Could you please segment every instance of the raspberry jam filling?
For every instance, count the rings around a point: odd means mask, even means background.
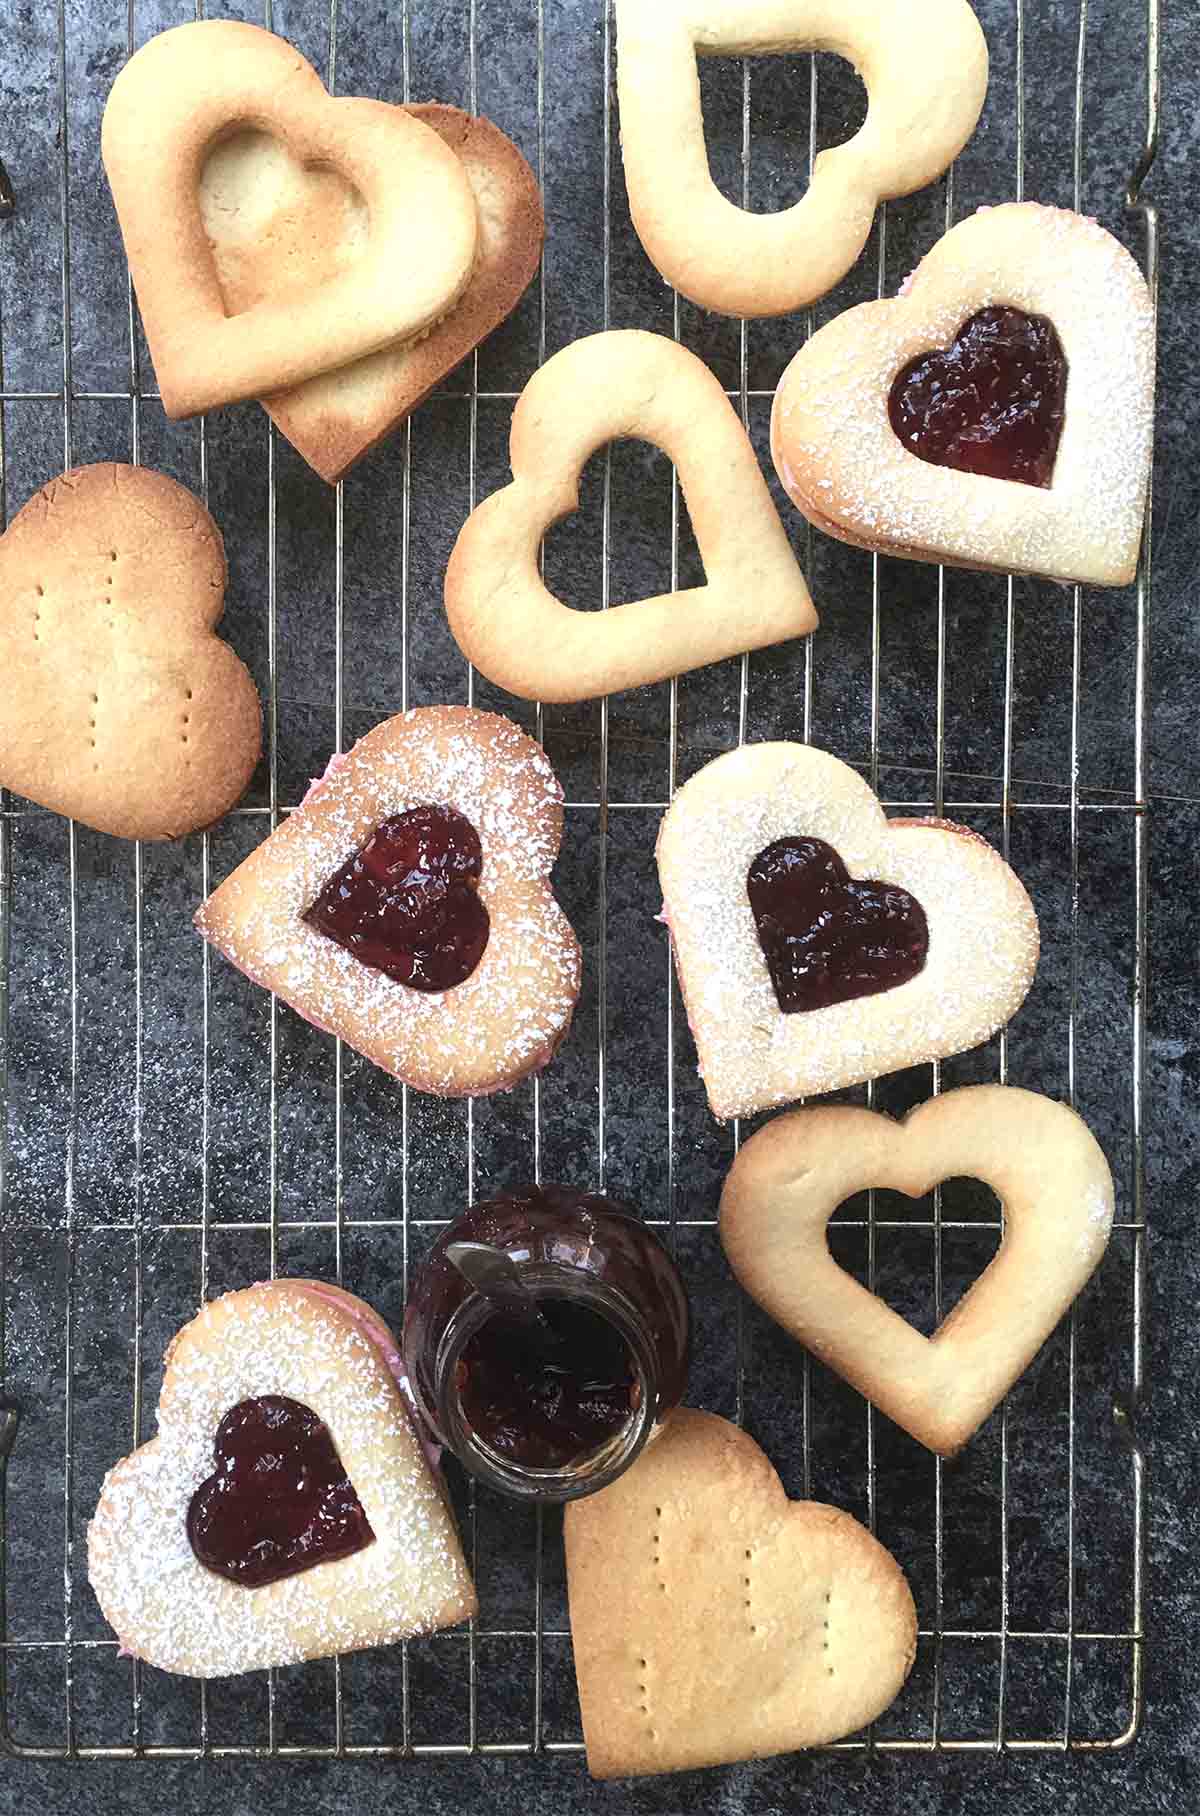
[[[747,876],[747,890],[759,940],[780,1009],[784,1014],[818,1009],[891,989],[914,978],[925,965],[928,947],[927,921],[920,903],[904,889],[880,881],[852,879],[835,848],[816,838],[788,837],[773,842],[755,857]]]
[[[198,1562],[219,1575],[247,1588],[259,1587],[363,1549],[375,1538],[358,1498],[344,1470],[327,1427],[309,1408],[285,1396],[270,1395],[241,1401],[223,1416],[213,1442],[217,1468],[194,1493],[187,1513],[187,1536]]]
[[[564,1299],[545,1297],[536,1301],[548,1333],[542,1341],[517,1319],[500,1314],[489,1321],[468,1342],[459,1365],[461,1402],[469,1425],[489,1448],[510,1462],[529,1468],[557,1469],[598,1449],[625,1426],[634,1407],[637,1385],[633,1361],[619,1332],[598,1313]]]
[[[489,937],[489,916],[477,892],[483,857],[478,833],[466,818],[446,805],[427,805],[409,810],[381,822],[366,845],[331,877],[304,917],[308,923],[352,953],[361,962],[414,989],[439,993],[464,982],[478,966]]]
[[[1052,321],[1008,306],[990,306],[963,322],[950,348],[925,352],[904,366],[892,384],[888,411],[894,432],[911,453],[933,464],[1039,487],[1050,486],[1063,422],[1068,363]]]

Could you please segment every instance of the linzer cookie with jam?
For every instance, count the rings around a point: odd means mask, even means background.
[[[1153,304],[1145,281],[1131,255],[1097,223],[1071,212],[1030,202],[981,210],[949,231],[918,266],[898,298],[859,305],[826,324],[796,355],[780,381],[772,417],[772,450],[779,476],[794,502],[815,525],[843,541],[895,556],[1110,586],[1126,585],[1136,572],[1152,451],[1155,361]]]
[[[562,838],[562,792],[543,749],[509,720],[470,708],[443,706],[410,710],[384,722],[333,762],[297,810],[208,898],[195,924],[234,964],[321,1029],[338,1036],[401,1081],[436,1096],[473,1096],[508,1088],[547,1064],[568,1032],[581,981],[579,944],[551,890],[550,875]]]
[[[456,1624],[477,1612],[475,1595],[442,1485],[427,1461],[399,1384],[400,1359],[392,1332],[368,1305],[335,1287],[307,1279],[262,1283],[208,1303],[168,1347],[156,1436],[109,1471],[88,1534],[89,1576],[98,1600],[126,1652],[168,1671],[209,1678],[361,1649]]]
[[[985,1040],[1015,1014],[1032,982],[1040,947],[1036,914],[1021,881],[986,841],[966,828],[936,818],[886,818],[877,798],[856,770],[811,746],[781,742],[743,746],[710,762],[679,790],[660,827],[656,855],[680,984],[711,1108],[721,1118],[748,1114],[969,1049]]]

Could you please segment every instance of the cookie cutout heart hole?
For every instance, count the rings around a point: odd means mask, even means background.
[[[778,1005],[783,1014],[811,1011],[886,991],[910,981],[923,969],[928,951],[928,929],[924,910],[914,896],[898,886],[870,879],[852,879],[836,849],[821,839],[792,837],[775,840],[754,858],[747,875],[747,894]]]
[[[238,315],[267,300],[302,294],[351,267],[367,247],[370,217],[362,194],[329,165],[301,165],[277,138],[259,127],[240,125],[213,143],[205,158],[198,185],[199,205],[227,315]],[[271,260],[264,260],[264,248],[271,250]]]
[[[607,541],[613,557],[609,564],[607,606],[609,610],[672,589],[672,461],[652,442],[638,438],[624,438],[604,443],[591,454],[577,476],[577,507],[553,523],[545,533],[545,580],[552,591],[580,612],[600,612],[606,602],[594,578],[603,558],[607,493]],[[682,488],[678,496],[676,585],[680,588],[704,586],[707,579]]]
[[[865,1205],[857,1222],[843,1222],[834,1217],[827,1226],[827,1247],[836,1266],[924,1339],[933,1339],[954,1313],[995,1258],[1000,1245],[1000,1225],[954,1228],[954,1213],[943,1204],[940,1241],[926,1204],[924,1221],[914,1217],[897,1225],[893,1212],[896,1194],[875,1188],[876,1253],[873,1277],[870,1268],[868,1223]],[[935,1271],[939,1271],[940,1291],[935,1284]],[[910,1208],[915,1211],[920,1201],[914,1201]]]
[[[259,1587],[364,1549],[375,1537],[326,1426],[311,1409],[286,1396],[268,1395],[241,1401],[222,1417],[213,1442],[217,1468],[193,1494],[187,1513],[187,1538],[198,1561],[215,1573],[246,1588]]]
[[[415,990],[440,993],[461,984],[474,972],[486,948],[490,927],[488,912],[477,892],[483,861],[479,834],[467,819],[448,806],[432,805],[410,809],[381,822],[366,844],[334,873],[304,916],[308,923],[364,964]]]
[[[759,215],[775,214],[791,207],[808,189],[810,143],[817,155],[853,139],[867,120],[868,91],[849,60],[825,50],[777,60],[770,73],[737,57],[701,55],[698,59],[702,111],[709,170],[714,185],[729,203]],[[747,197],[743,117],[747,80],[749,84],[749,192]],[[816,138],[811,138],[814,107],[816,112]]]
[[[889,417],[893,430],[906,449],[927,463],[1046,489],[1051,485],[1063,423],[1068,370],[1062,343],[1050,318],[1007,306],[992,306],[977,312],[961,324],[949,348],[928,350],[906,364],[894,380],[889,397]]]

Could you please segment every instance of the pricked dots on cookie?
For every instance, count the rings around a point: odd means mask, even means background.
[[[147,468],[101,463],[68,471],[44,487],[19,511],[0,542],[0,631],[7,676],[0,708],[0,784],[105,833],[151,840],[178,837],[213,824],[236,804],[249,782],[261,749],[261,713],[257,692],[247,668],[214,630],[223,610],[227,572],[221,533],[201,502],[175,481]]]

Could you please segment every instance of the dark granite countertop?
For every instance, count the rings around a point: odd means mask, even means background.
[[[332,1045],[214,960],[205,1071],[201,958],[188,920],[201,891],[261,838],[272,799],[292,804],[335,746],[407,703],[467,698],[467,673],[444,624],[439,577],[474,484],[477,497],[502,484],[510,403],[539,357],[608,322],[673,331],[672,301],[631,234],[611,111],[611,257],[604,263],[605,0],[334,0],[337,89],[401,99],[438,97],[491,115],[538,161],[538,20],[544,29],[545,280],[479,355],[476,412],[469,364],[346,482],[339,504],[250,404],[172,426],[151,397],[133,409],[127,285],[97,145],[102,100],[128,49],[124,0],[65,0],[65,108],[56,9],[42,0],[0,0],[0,147],[20,208],[0,229],[0,509],[9,515],[67,460],[141,458],[202,489],[226,535],[232,570],[225,631],[274,702],[277,732],[246,805],[207,840],[135,851],[6,798],[9,884],[4,1330],[7,1382],[24,1415],[8,1478],[8,1733],[23,1746],[60,1747],[65,1739],[64,1636],[71,1623],[73,1739],[80,1746],[196,1744],[202,1712],[196,1687],[143,1672],[139,1702],[87,1587],[81,1538],[105,1466],[132,1441],[135,1370],[142,1436],[151,1430],[163,1346],[201,1290],[200,1208],[207,1207],[207,1290],[241,1284],[278,1269],[334,1273],[340,1180],[342,1278],[394,1318],[402,1306],[404,1241],[392,1222],[401,1160],[396,1091],[347,1052],[340,1117]],[[1162,210],[1161,353],[1145,785],[1152,883],[1144,1134],[1150,1292],[1140,1436],[1150,1471],[1144,1722],[1133,1747],[1029,1752],[1019,1742],[1054,1734],[1111,1741],[1133,1714],[1130,1643],[1052,1636],[1127,1633],[1135,1592],[1132,1466],[1111,1412],[1131,1391],[1135,1233],[1122,1228],[1078,1310],[962,1459],[943,1474],[941,1733],[985,1740],[1003,1719],[1006,1750],[821,1753],[626,1785],[591,1784],[579,1756],[322,1760],[5,1761],[0,1810],[271,1811],[293,1807],[638,1811],[1189,1812],[1198,1805],[1194,1198],[1200,1166],[1194,907],[1200,780],[1194,697],[1200,484],[1194,452],[1199,80],[1194,9],[1163,0],[1164,134],[1146,196]],[[668,1222],[698,1310],[693,1401],[747,1421],[796,1495],[808,1490],[874,1520],[909,1572],[927,1628],[937,1599],[932,1459],[879,1418],[872,1497],[863,1404],[813,1365],[807,1424],[794,1350],[736,1295],[710,1221],[733,1137],[707,1117],[676,995],[673,1054],[663,1041],[671,984],[654,888],[653,838],[671,759],[667,687],[545,713],[544,740],[573,805],[557,885],[584,943],[587,980],[575,1034],[540,1089],[544,1173],[609,1186]],[[1007,1038],[944,1066],[945,1084],[998,1076],[1076,1099],[1111,1153],[1123,1225],[1135,1222],[1136,1134],[1132,1091],[1137,615],[1134,592],[1084,593],[1077,626],[1071,591],[1024,580],[1012,589],[1011,855],[1039,905],[1047,949],[1036,987]],[[678,775],[746,735],[803,735],[855,762],[878,756],[881,792],[892,803],[934,803],[939,605],[937,570],[883,561],[873,610],[871,561],[813,534],[787,513],[823,618],[810,658],[782,649],[686,679],[677,688]],[[453,1484],[478,1554],[480,1638],[452,1635],[410,1648],[406,1704],[396,1651],[344,1663],[346,1743],[415,1741],[502,1741],[533,1733],[537,1525]],[[1080,0],[977,0],[993,53],[989,106],[953,180],[889,208],[859,266],[816,311],[817,321],[900,280],[953,217],[1016,192],[1017,16],[1024,64],[1024,194],[1070,205]],[[944,750],[947,811],[999,840],[1009,593],[1002,578],[950,573],[944,585]],[[1145,234],[1120,203],[1144,136],[1145,7],[1135,0],[1087,3],[1079,201],[1143,256]],[[530,1170],[533,1092],[475,1106],[409,1102],[411,1254],[471,1190]],[[667,462],[639,444],[612,455],[612,599],[637,597],[669,582],[671,495]],[[803,186],[808,138],[808,66],[755,65],[750,82],[750,201],[779,207]],[[677,329],[746,403],[763,459],[770,392],[806,324],[795,317],[740,327],[681,305]],[[542,1739],[578,1739],[556,1517],[542,1530]],[[876,1240],[880,1290],[928,1330],[933,1318],[931,1235],[912,1206]],[[603,465],[586,472],[582,510],[547,545],[550,581],[578,604],[599,599]],[[273,1732],[282,1746],[332,1743],[333,1667],[278,1673]],[[742,67],[720,61],[703,76],[714,171],[741,193]],[[209,1690],[210,1743],[264,1744],[270,1717],[264,1681]],[[951,1187],[944,1291],[959,1292],[995,1244],[973,1195]],[[325,0],[276,0],[269,21],[329,73],[330,8]],[[838,141],[862,119],[861,90],[829,57],[820,59],[819,145]],[[925,1740],[931,1731],[935,1651],[924,1642],[911,1685],[876,1737]],[[188,0],[134,0],[134,40],[193,15]],[[1069,815],[1074,651],[1079,677],[1076,897]],[[929,1092],[928,1068],[881,1084],[878,1102],[898,1110]],[[479,682],[474,697],[535,725],[533,711]],[[70,1368],[73,1456],[64,1522],[64,1409]],[[864,1270],[864,1232],[845,1228],[838,1256]],[[685,584],[698,565],[684,520],[679,563]],[[71,1115],[72,952],[77,1092]],[[263,20],[260,6],[204,9]]]

